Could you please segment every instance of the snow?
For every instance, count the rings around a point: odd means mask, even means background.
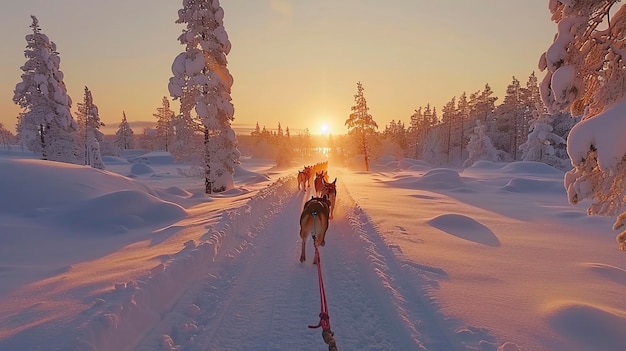
[[[298,220],[303,203],[312,195],[312,190],[298,191],[295,176],[301,162],[291,168],[275,168],[271,160],[243,158],[235,173],[235,189],[224,193],[205,196],[203,178],[188,176],[190,166],[175,163],[163,152],[125,157],[103,157],[107,170],[38,160],[16,148],[0,153],[0,308],[0,350],[327,350],[319,330],[306,327],[318,323],[320,307],[317,268],[312,263],[313,245],[307,245],[309,261],[299,263]],[[339,350],[571,350],[623,350],[626,340],[626,303],[623,298],[626,275],[623,253],[616,249],[610,218],[586,216],[585,208],[568,205],[561,171],[536,162],[496,163],[482,160],[463,170],[436,168],[422,161],[383,158],[373,164],[369,173],[329,164],[329,176],[337,179],[337,208],[320,254],[331,325]]]
[[[601,170],[605,172],[609,172],[614,171],[624,155],[626,155],[626,141],[621,132],[626,129],[626,96],[613,105],[603,112],[591,118],[586,119],[575,125],[572,129],[568,137],[568,153],[572,159],[572,163],[575,167],[580,164],[586,156],[592,145],[598,150],[598,164]]]

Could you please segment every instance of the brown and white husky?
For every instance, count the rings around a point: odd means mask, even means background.
[[[326,196],[321,197],[313,197],[305,203],[300,219],[300,235],[302,242],[300,262],[304,262],[306,259],[305,249],[306,245],[306,240],[310,234],[315,236],[315,240],[314,244],[319,247],[325,245],[325,235],[329,225],[330,201]],[[318,264],[318,258],[316,254],[313,263]]]
[[[331,182],[323,181],[322,190],[321,188],[320,196],[325,196],[329,199],[330,203],[329,209],[330,211],[330,219],[334,218],[333,217],[337,194],[336,185],[337,178],[335,178],[333,182]]]

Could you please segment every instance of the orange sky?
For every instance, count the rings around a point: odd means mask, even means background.
[[[331,133],[345,133],[344,123],[354,102],[357,81],[362,81],[370,112],[381,129],[393,119],[408,122],[414,110],[429,103],[439,110],[451,97],[482,90],[487,82],[501,101],[513,75],[524,83],[534,70],[540,79],[545,75],[537,70],[538,57],[549,47],[557,28],[549,19],[548,0],[508,1],[480,0],[419,1],[329,0],[304,1],[286,0],[223,0],[225,27],[232,44],[228,67],[234,78],[232,96],[235,109],[235,126],[260,124],[274,130],[279,122],[294,132],[306,128],[312,133],[320,133],[322,124],[328,124]],[[31,13],[38,17],[42,30],[57,46],[68,92],[73,101],[72,111],[76,112],[76,103],[82,101],[84,85],[89,87],[108,133],[116,131],[124,110],[136,134],[155,120],[153,116],[167,92],[173,58],[185,48],[176,41],[184,26],[174,23],[183,1],[147,0],[122,1],[48,0],[24,0],[4,5],[0,18],[0,122],[13,131],[19,109],[12,101],[14,87],[20,80],[20,66],[24,64],[25,35],[30,32]]]

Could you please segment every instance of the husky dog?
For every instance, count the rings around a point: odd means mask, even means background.
[[[328,181],[328,176],[326,172],[322,170],[321,172],[315,172],[315,176],[314,183],[315,191],[317,196],[320,196],[322,189],[324,181],[324,180]]]
[[[323,185],[320,194],[320,196],[325,196],[329,199],[330,203],[330,214],[329,218],[332,219],[333,217],[334,210],[336,199],[336,184],[337,178],[335,178],[333,182],[331,182],[323,181]]]
[[[300,219],[300,235],[302,243],[300,262],[304,262],[306,259],[305,249],[307,236],[311,234],[315,236],[315,246],[325,246],[325,235],[329,225],[329,213],[331,204],[327,197],[323,196],[324,197],[313,197],[305,203]],[[318,258],[316,254],[313,264],[317,264]]]
[[[310,185],[311,172],[312,170],[310,166],[305,166],[303,170],[301,172],[299,169],[297,178],[298,184],[298,190],[306,190]]]

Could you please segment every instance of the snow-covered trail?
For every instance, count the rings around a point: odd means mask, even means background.
[[[281,201],[257,201],[263,212],[250,228],[229,223],[237,240],[222,237],[219,250],[201,282],[188,289],[169,312],[162,315],[160,320],[134,350],[322,350],[327,348],[321,337],[321,329],[310,329],[306,326],[319,323],[320,302],[317,267],[312,264],[314,250],[311,237],[307,243],[307,262],[300,263],[299,219],[303,204],[312,194],[312,190],[298,192],[295,181],[291,178],[282,187]],[[368,215],[357,206],[343,182],[339,179],[337,208],[327,234],[326,245],[320,249],[331,326],[340,350],[458,350],[463,349],[443,326],[442,317],[437,314],[420,288],[420,280],[395,259],[392,248],[386,246],[370,222]]]

